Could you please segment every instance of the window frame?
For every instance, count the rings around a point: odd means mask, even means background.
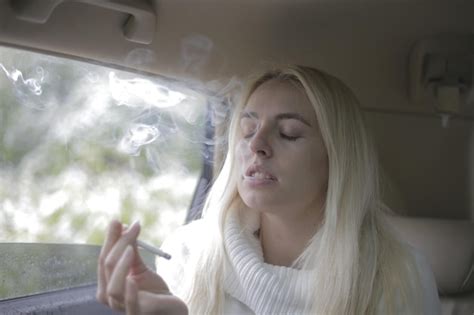
[[[95,294],[97,286],[97,282],[82,285],[37,293],[22,296],[0,299],[0,313],[53,314],[76,313],[81,314],[85,313],[90,314],[120,314],[99,303],[96,299]],[[210,144],[214,138],[215,132],[215,128],[212,122],[211,103],[208,101],[206,108],[206,114],[204,130],[205,142],[201,144],[203,154],[201,174],[198,178],[194,191],[191,198],[191,202],[187,209],[185,219],[182,223],[183,225],[200,218],[202,214],[203,205],[212,184],[214,157],[214,146]],[[135,74],[163,80],[172,84],[180,82],[178,80],[170,78],[154,73],[139,70],[119,65],[106,63],[91,59],[28,47],[0,42],[0,47],[15,49],[90,64]],[[197,88],[197,92],[208,93],[200,88]],[[92,247],[97,246],[99,251],[100,245],[87,244]],[[40,246],[44,243],[29,243]],[[77,244],[62,244],[74,247]]]

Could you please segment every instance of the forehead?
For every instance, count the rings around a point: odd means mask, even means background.
[[[270,116],[277,115],[281,113],[297,113],[309,120],[312,123],[316,123],[316,115],[314,109],[302,87],[300,87],[294,82],[278,80],[274,79],[266,82],[259,86],[251,95],[244,109],[245,112],[254,112],[259,116]]]

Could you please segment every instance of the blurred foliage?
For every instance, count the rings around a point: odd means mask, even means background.
[[[138,77],[158,85],[166,85],[163,79],[143,77],[94,65],[7,48],[0,48],[0,242],[28,242],[101,244],[109,221],[115,218],[128,224],[137,219],[141,222],[143,239],[159,246],[165,236],[184,221],[203,162],[201,151],[206,121],[206,102],[196,94],[174,107],[159,108],[137,98],[135,103],[123,104],[113,97],[109,81],[111,70],[124,82]],[[131,128],[138,124],[153,127],[157,132],[153,141],[141,135],[133,135]],[[141,140],[134,156],[121,150],[121,144],[128,136],[132,145]]]

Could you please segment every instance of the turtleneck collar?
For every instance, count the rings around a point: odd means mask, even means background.
[[[225,281],[225,288],[226,292],[246,305],[257,314],[303,314],[311,296],[310,284],[309,279],[311,272],[288,267],[271,265],[264,262],[262,249],[259,239],[255,235],[260,226],[259,214],[248,209],[241,210],[233,209],[227,218],[224,230],[224,240],[226,252]]]

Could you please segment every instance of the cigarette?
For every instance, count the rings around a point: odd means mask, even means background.
[[[137,240],[137,246],[146,250],[157,256],[162,257],[169,260],[170,258],[171,260],[171,255],[168,255],[170,254],[164,252],[160,249],[146,243],[140,240]]]

